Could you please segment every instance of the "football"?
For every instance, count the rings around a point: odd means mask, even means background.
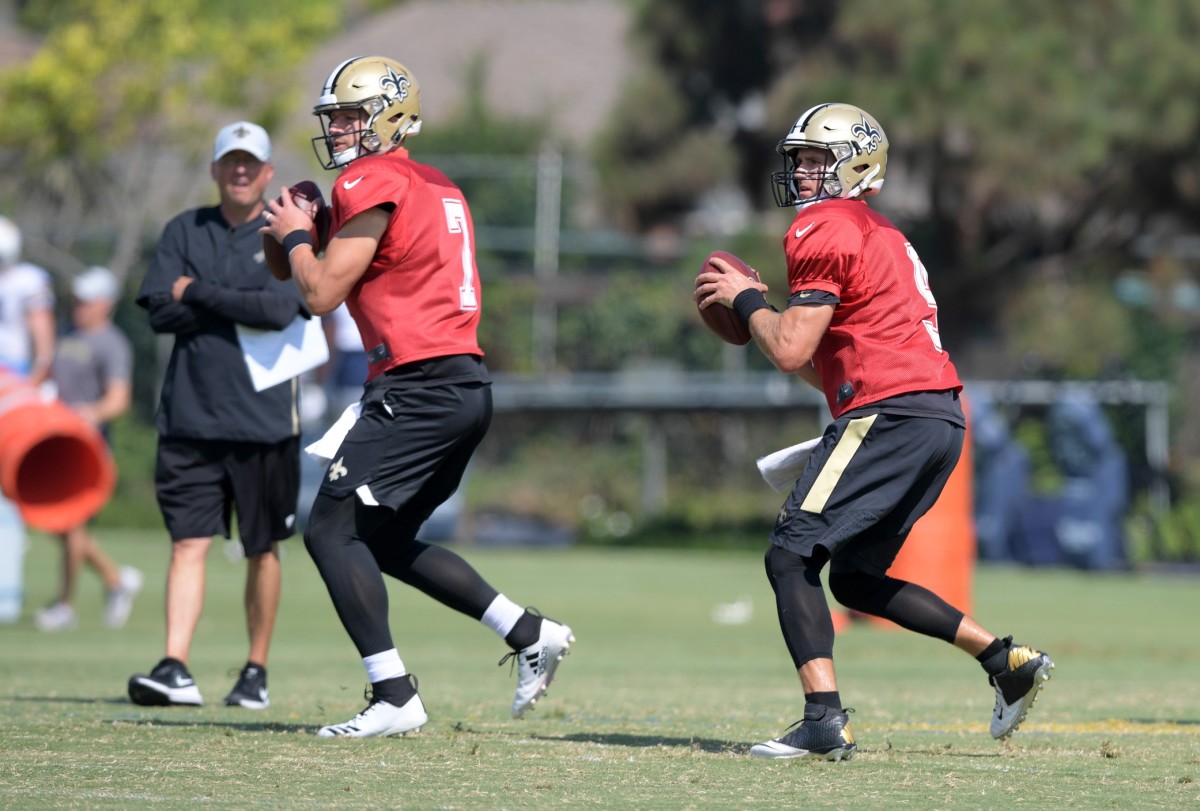
[[[702,320],[717,336],[728,343],[741,346],[751,342],[751,335],[747,327],[732,309],[721,304],[714,304],[705,309],[699,309]],[[718,270],[716,265],[711,264],[711,259],[719,258],[730,264],[735,270],[757,282],[761,280],[757,272],[737,256],[725,251],[718,250],[712,252],[704,261],[700,269],[700,273]]]
[[[310,232],[313,242],[314,253],[319,253],[328,244],[331,216],[319,188],[312,180],[304,180],[288,188],[294,203],[302,210],[309,212],[313,215],[313,223]],[[277,279],[284,280],[291,278],[290,263],[281,243],[269,234],[263,234],[264,255],[269,269]],[[283,202],[278,197],[276,202]]]

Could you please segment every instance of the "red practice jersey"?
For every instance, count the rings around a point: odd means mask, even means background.
[[[475,258],[473,224],[463,193],[439,170],[409,159],[407,150],[403,148],[354,160],[338,177],[333,187],[331,233],[335,234],[349,220],[363,211],[388,203],[395,206],[371,264],[347,296],[346,303],[358,327],[370,362],[368,380],[395,366],[427,359],[460,354],[484,355],[477,342],[481,297]]]
[[[822,291],[838,297],[830,325],[813,355],[813,363],[834,419],[851,409],[910,392],[960,390],[963,386],[938,334],[937,305],[929,286],[927,271],[906,238],[888,219],[871,209],[864,201],[837,199],[801,208],[784,240],[791,306],[803,302],[797,295],[803,291]]]

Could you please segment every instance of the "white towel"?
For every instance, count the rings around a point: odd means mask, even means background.
[[[782,492],[790,489],[803,471],[808,458],[812,450],[820,441],[822,437],[817,437],[774,452],[758,459],[757,466],[764,480],[777,492]]]
[[[349,431],[357,420],[361,412],[361,402],[355,402],[346,408],[340,416],[321,438],[305,447],[305,451],[310,457],[322,466],[326,466],[331,462]]]

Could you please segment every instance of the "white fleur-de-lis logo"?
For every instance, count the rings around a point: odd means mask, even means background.
[[[331,464],[329,471],[328,480],[332,482],[348,475],[348,469],[343,465],[344,457]]]

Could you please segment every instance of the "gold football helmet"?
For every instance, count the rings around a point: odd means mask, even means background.
[[[407,136],[416,134],[420,128],[420,109],[419,86],[409,70],[398,61],[378,56],[360,56],[345,61],[333,69],[326,80],[321,94],[312,111],[321,120],[323,135],[312,139],[314,150],[324,169],[342,168],[352,161],[365,155],[388,151],[402,144]],[[335,152],[334,140],[344,134],[330,135],[329,120],[337,111],[358,110],[366,114],[358,133],[357,146]]]
[[[865,197],[877,193],[882,187],[886,170],[888,143],[886,135],[874,117],[856,106],[840,103],[827,103],[813,107],[799,117],[776,148],[783,157],[784,171],[772,173],[773,190],[777,205],[782,207],[805,205],[827,199]],[[825,149],[829,152],[820,192],[809,199],[799,199],[794,175],[796,168],[796,150],[804,147]]]

